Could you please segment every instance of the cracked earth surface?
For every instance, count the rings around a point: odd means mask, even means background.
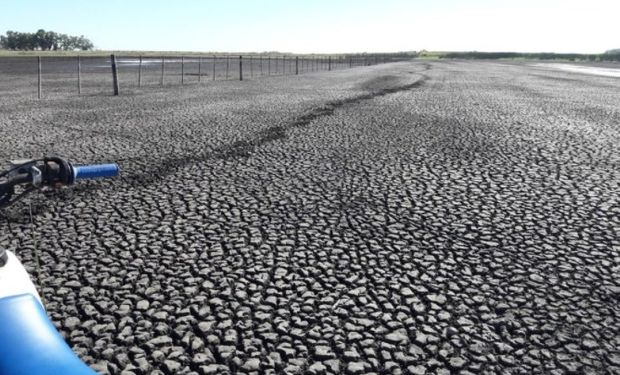
[[[18,254],[41,289],[49,315],[75,351],[98,372],[117,374],[197,374],[242,373],[369,374],[620,373],[620,205],[620,89],[619,79],[579,75],[519,64],[446,61],[434,62],[413,61],[300,76],[128,91],[121,97],[50,98],[40,102],[7,97],[0,106],[0,130],[3,135],[2,160],[57,154],[82,163],[118,161],[124,170],[121,179],[91,182],[32,200],[35,236],[26,204],[11,208],[0,222],[0,245]],[[41,275],[35,271],[34,246],[41,252]]]

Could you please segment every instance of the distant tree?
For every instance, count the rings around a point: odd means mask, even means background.
[[[74,36],[68,36],[63,34],[61,39],[62,43],[62,49],[67,50],[90,50],[94,48],[93,43],[82,35],[78,37]]]
[[[93,43],[82,35],[78,37],[40,29],[35,33],[26,33],[11,31],[7,31],[5,35],[0,36],[0,48],[12,50],[86,50],[90,50],[94,48]]]
[[[52,31],[46,31],[40,28],[34,36],[36,41],[37,49],[46,50],[56,50],[58,46],[58,41],[59,37],[58,34]]]
[[[620,49],[611,49],[613,50],[609,50],[605,52],[605,54],[609,54],[613,55],[620,54]]]

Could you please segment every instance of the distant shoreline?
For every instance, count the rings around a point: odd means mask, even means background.
[[[422,51],[417,56],[421,58],[432,59],[461,59],[484,60],[534,60],[557,61],[592,62],[620,62],[620,54],[605,53],[597,54],[561,53],[532,53],[510,52],[478,52],[474,51],[466,52],[444,52]]]

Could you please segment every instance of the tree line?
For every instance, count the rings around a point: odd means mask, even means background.
[[[94,46],[90,40],[83,36],[72,36],[51,31],[47,31],[40,29],[35,33],[7,31],[5,35],[0,35],[0,48],[11,50],[24,50],[22,51],[33,50],[52,51],[61,50],[67,51],[78,50],[92,50]]]

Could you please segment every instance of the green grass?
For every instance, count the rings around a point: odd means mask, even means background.
[[[418,54],[417,58],[422,59],[434,60],[443,58],[447,53],[448,52],[430,51],[422,51]]]
[[[0,56],[4,57],[21,56],[74,56],[78,55],[87,56],[103,56],[109,53],[102,51],[40,51],[15,51],[0,49]]]

